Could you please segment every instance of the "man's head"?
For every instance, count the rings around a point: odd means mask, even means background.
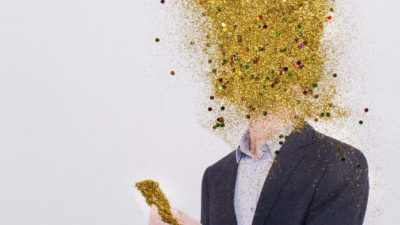
[[[259,116],[276,115],[284,111],[290,112],[292,122],[303,121],[308,118],[325,113],[330,116],[335,114],[332,99],[335,93],[332,77],[323,80],[325,73],[325,54],[321,46],[321,42],[324,32],[324,25],[328,20],[331,7],[329,0],[316,0],[312,1],[304,0],[271,0],[266,3],[264,0],[241,0],[233,1],[211,0],[196,0],[202,9],[201,13],[208,18],[209,24],[201,28],[206,32],[206,48],[212,60],[210,76],[214,90],[214,95],[229,105],[239,108],[246,113],[248,119],[252,115]]]

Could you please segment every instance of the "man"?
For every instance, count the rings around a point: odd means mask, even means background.
[[[250,121],[249,129],[245,132],[237,149],[206,169],[202,180],[201,213],[201,225],[207,225],[362,225],[365,213],[368,197],[369,186],[367,161],[361,152],[353,147],[317,132],[307,122],[300,130],[292,130],[292,125],[288,116],[282,113],[277,116],[270,116],[266,118],[256,117]],[[199,223],[178,210],[174,214],[182,225],[195,225]],[[150,224],[155,225],[164,224],[157,216],[157,211],[153,209]]]

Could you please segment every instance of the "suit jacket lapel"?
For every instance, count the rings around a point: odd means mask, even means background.
[[[304,149],[299,148],[310,143],[311,143],[314,135],[314,131],[312,127],[306,124],[304,128],[298,131],[294,132],[290,134],[288,139],[281,148],[279,155],[277,155],[270,170],[265,182],[259,199],[254,217],[252,224],[255,225],[261,225],[265,222],[274,203],[286,181],[289,176],[294,169],[297,165],[304,157],[307,151]]]
[[[219,221],[220,224],[224,224],[235,225],[237,224],[236,216],[234,206],[234,195],[236,182],[237,172],[238,167],[235,156],[236,156],[234,151],[230,157],[230,159],[222,169],[218,179],[220,179],[216,188],[216,195],[219,199],[218,203],[218,208],[220,208],[223,213],[220,215],[221,221]]]

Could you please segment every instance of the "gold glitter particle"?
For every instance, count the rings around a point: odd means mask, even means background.
[[[137,189],[140,191],[145,198],[148,205],[154,205],[158,207],[158,211],[160,216],[162,220],[163,221],[169,224],[176,225],[180,225],[176,219],[173,216],[171,212],[171,207],[169,202],[167,198],[162,191],[157,182],[150,180],[143,180],[145,181],[137,182],[136,185]]]

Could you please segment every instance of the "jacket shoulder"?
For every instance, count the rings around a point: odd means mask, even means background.
[[[366,158],[364,154],[360,150],[353,146],[326,135],[317,131],[314,137],[315,139],[313,144],[314,148],[317,152],[322,158],[330,163],[341,163],[345,162],[356,165],[357,167],[368,168],[368,163]]]
[[[212,174],[214,176],[218,176],[217,174],[223,172],[225,168],[234,166],[237,162],[236,161],[236,152],[235,150],[233,151],[216,162],[208,167],[205,172],[206,173]]]

